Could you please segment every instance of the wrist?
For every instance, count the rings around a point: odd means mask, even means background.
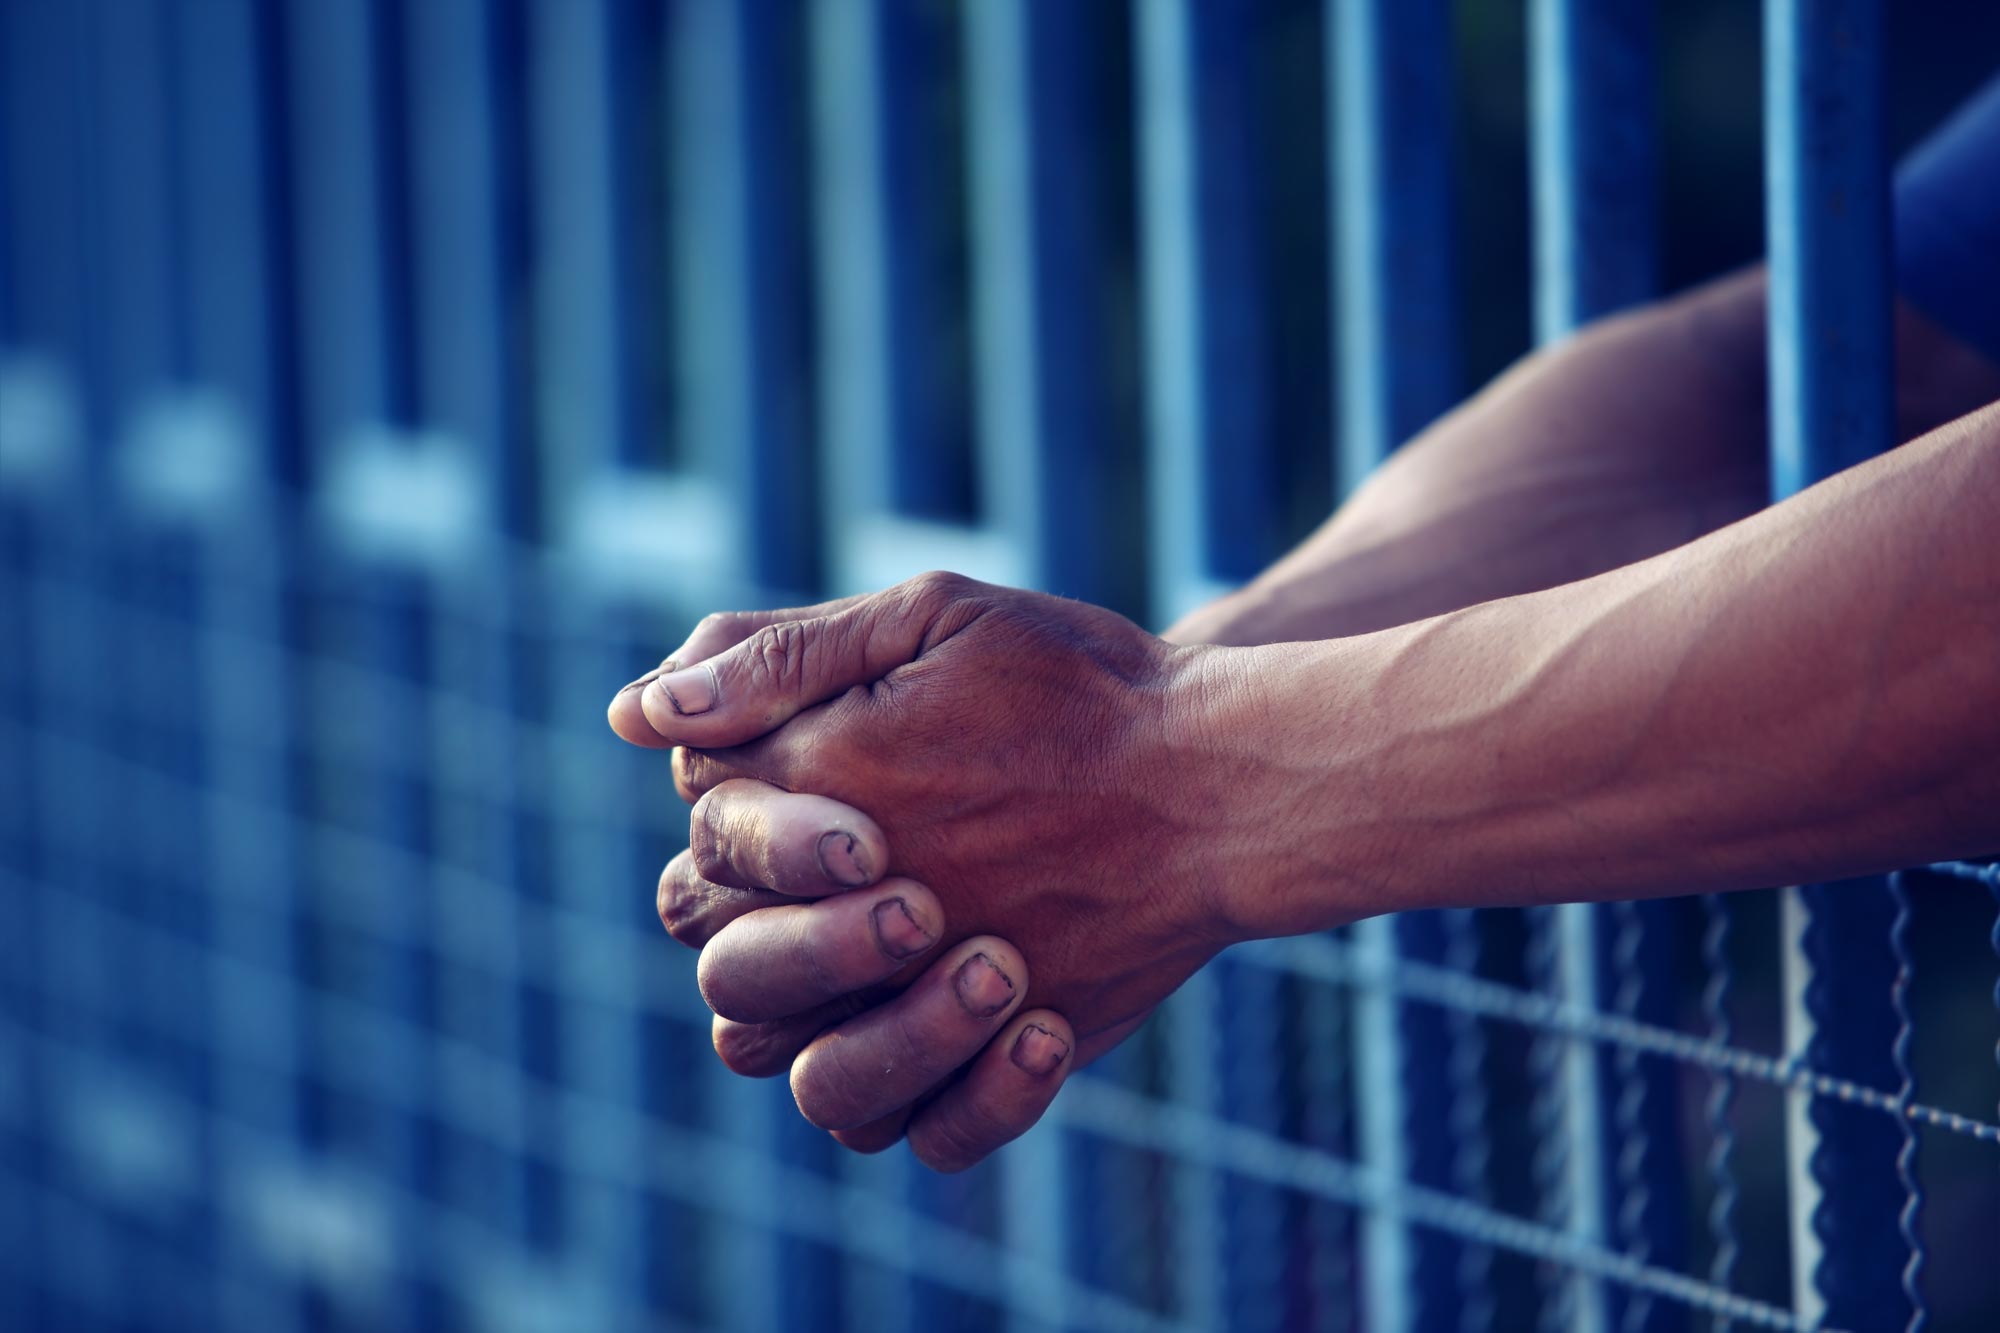
[[[1313,688],[1318,679],[1339,680],[1337,662],[1364,640],[1243,647],[1194,647],[1178,653],[1165,707],[1171,822],[1186,835],[1173,854],[1188,869],[1201,928],[1224,945],[1330,929],[1395,907],[1366,867],[1369,829],[1338,827],[1341,785],[1358,773],[1361,754],[1344,750],[1340,701]]]

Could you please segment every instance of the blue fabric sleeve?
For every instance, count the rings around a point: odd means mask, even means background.
[[[2000,76],[1996,76],[1901,163],[1895,185],[1896,262],[1899,291],[1918,309],[1951,332],[2000,361]]]

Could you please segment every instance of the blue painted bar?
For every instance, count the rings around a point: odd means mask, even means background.
[[[166,7],[158,3],[98,0],[84,7],[90,43],[91,215],[97,310],[104,328],[103,419],[111,478],[130,481],[184,429],[180,377],[184,361],[179,270],[172,260],[177,224],[170,66],[160,58],[168,36]],[[101,851],[106,907],[129,918],[153,923],[171,939],[207,945],[219,929],[199,870],[206,848],[198,794],[206,763],[204,737],[184,706],[202,685],[195,617],[200,608],[200,545],[159,513],[136,512],[101,544],[108,601],[100,627],[149,666],[118,693],[105,735],[117,760],[167,778],[166,789],[126,807],[120,840]],[[110,945],[117,1000],[120,1054],[135,1085],[98,1096],[141,1097],[140,1087],[203,1096],[221,1080],[218,1062],[208,1050],[189,1051],[177,1034],[200,1029],[213,1010],[207,967],[192,949],[141,949]],[[216,1264],[226,1247],[225,1228],[213,1223],[182,1228],[161,1246],[161,1261],[131,1272],[132,1293],[145,1306],[201,1321],[214,1319],[214,1291],[189,1275]]]
[[[1254,8],[1147,1],[1136,9],[1136,86],[1147,429],[1150,600],[1154,619],[1164,625],[1256,573],[1275,550],[1276,512],[1263,336],[1264,310],[1250,186],[1260,157],[1251,113]],[[1283,1256],[1270,1245],[1280,1201],[1269,1189],[1222,1178],[1208,1167],[1178,1162],[1172,1169],[1169,1272],[1178,1317],[1197,1327],[1274,1328],[1284,1312],[1268,1269]],[[1219,965],[1190,980],[1162,1011],[1169,1028],[1168,1079],[1176,1100],[1188,1107],[1252,1124],[1271,1124],[1281,1111],[1253,1056],[1230,1058],[1230,1016],[1271,1010],[1275,991],[1266,979]],[[1262,1055],[1275,1054],[1277,1037],[1266,1028]]]
[[[298,317],[314,334],[300,370],[301,425],[308,474],[316,474],[349,431],[402,419],[396,386],[402,363],[390,279],[382,138],[379,122],[383,93],[376,55],[378,38],[370,7],[292,0],[284,10],[285,74],[290,94],[292,220],[295,228]]]
[[[117,893],[117,879],[78,841],[75,815],[106,776],[97,743],[110,731],[92,690],[105,686],[102,608],[94,595],[106,582],[108,536],[82,466],[98,448],[90,428],[101,422],[105,358],[89,202],[94,156],[90,100],[94,90],[88,12],[77,6],[13,6],[1,36],[8,163],[20,207],[13,217],[16,353],[0,363],[9,451],[24,444],[27,465],[16,478],[22,506],[4,514],[9,528],[25,539],[19,612],[25,631],[18,646],[26,732],[22,739],[30,838],[23,860],[41,899],[32,915],[35,995],[29,1018],[64,1044],[114,1053],[122,1036],[114,1017],[118,954],[112,941],[74,938],[68,927],[76,906]],[[63,1322],[79,1292],[112,1280],[120,1240],[115,1220],[62,1208],[60,1200],[80,1187],[78,1165],[29,1139],[18,1224],[26,1242],[24,1275],[30,1321]],[[71,1087],[51,1061],[35,1060],[27,1077],[36,1113],[59,1118],[70,1102]]]
[[[528,201],[536,280],[531,364],[538,392],[531,431],[542,523],[564,547],[586,540],[575,506],[588,485],[622,485],[652,460],[635,359],[633,304],[641,298],[630,195],[637,188],[620,151],[639,118],[654,113],[636,94],[640,48],[635,6],[624,0],[528,0],[523,32],[529,108]],[[644,1171],[631,1170],[653,1147],[624,1120],[568,1113],[542,1123],[554,1146],[549,1198],[530,1190],[531,1223],[550,1250],[578,1255],[577,1270],[611,1308],[643,1291],[658,1253]],[[640,1059],[646,1026],[636,1008],[592,1002],[591,994],[642,995],[639,948],[654,941],[635,933],[628,947],[595,951],[567,932],[555,939],[523,941],[553,980],[545,1011],[526,1011],[526,1051],[556,1084],[617,1115],[650,1099]],[[562,776],[549,795],[549,904],[587,924],[630,923],[626,906],[674,849],[643,846],[625,755],[585,755],[566,731],[553,731],[544,761]],[[535,709],[553,720],[602,709],[606,692],[631,676],[630,639],[665,628],[595,594],[536,603],[542,626],[527,654]],[[667,1313],[692,1320],[700,1294],[689,1267],[675,1264],[679,1300]]]
[[[820,512],[810,434],[809,370],[805,357],[808,233],[805,217],[808,201],[800,141],[804,79],[798,7],[787,0],[743,0],[727,7],[735,30],[714,53],[719,63],[727,63],[728,102],[715,106],[725,148],[740,157],[739,197],[734,203],[740,240],[725,256],[735,260],[733,304],[742,324],[726,316],[723,332],[737,332],[731,378],[744,431],[729,452],[735,468],[729,479],[749,518],[737,568],[768,590],[810,589],[820,584]]]
[[[183,181],[175,196],[179,234],[174,256],[183,273],[178,322],[183,329],[185,374],[192,384],[214,391],[228,406],[219,410],[243,432],[242,446],[251,456],[236,461],[255,475],[289,481],[297,475],[291,459],[290,384],[278,343],[291,332],[283,327],[280,258],[289,251],[281,235],[280,182],[272,168],[275,117],[271,113],[274,24],[253,0],[216,0],[174,9],[175,114],[178,136],[176,167]]]
[[[412,301],[417,347],[416,399],[425,428],[450,436],[484,491],[480,507],[515,530],[526,516],[524,434],[511,385],[523,369],[512,358],[506,284],[513,276],[503,156],[522,147],[506,141],[501,99],[519,92],[500,65],[501,44],[495,7],[477,0],[426,0],[401,14],[410,52],[404,72],[409,112],[411,266],[416,277]]]
[[[1334,279],[1339,390],[1336,476],[1341,495],[1350,494],[1390,452],[1450,406],[1458,393],[1450,117],[1451,7],[1441,1],[1333,0],[1327,31],[1333,96],[1331,133],[1335,250]],[[1453,1188],[1450,1114],[1441,1097],[1449,1035],[1439,1013],[1405,1006],[1379,989],[1357,990],[1352,1028],[1357,1088],[1357,1148],[1364,1163],[1389,1178]],[[1410,1228],[1389,1213],[1369,1213],[1362,1218],[1362,1314],[1367,1327],[1395,1332],[1456,1328],[1461,1257],[1457,1243]],[[1355,927],[1355,943],[1380,968],[1405,955],[1441,962],[1446,947],[1443,923],[1430,913],[1369,920]]]
[[[1889,200],[1882,118],[1881,17],[1879,0],[1766,0],[1765,13],[1766,208],[1769,248],[1773,495],[1780,499],[1879,452],[1892,442],[1893,411]]]
[[[404,32],[373,7],[298,2],[284,11],[284,85],[289,97],[298,322],[313,333],[300,350],[301,442],[318,540],[305,544],[303,574],[332,581],[344,594],[317,600],[302,631],[308,654],[295,685],[306,705],[304,731],[311,754],[303,806],[329,832],[304,847],[302,976],[334,997],[398,1015],[425,1031],[436,1027],[435,901],[422,868],[431,837],[429,791],[421,769],[403,761],[412,737],[423,737],[433,662],[428,634],[433,591],[421,553],[463,514],[464,504],[432,453],[418,454],[411,433],[417,399],[404,193],[408,172]],[[381,1079],[430,1099],[440,1071],[356,1039],[336,1000],[304,1005],[305,1044],[331,1077],[309,1083],[303,1105],[308,1141],[323,1151],[358,1156],[406,1185],[382,1210],[411,1268],[378,1267],[338,1294],[344,1306],[383,1301],[385,1327],[427,1327],[441,1318],[437,1289],[411,1276],[434,1265],[438,1236],[423,1226],[416,1201],[436,1198],[440,1187],[439,1122],[372,1091]],[[363,935],[333,905],[361,891],[381,895],[383,930]]]
[[[532,193],[528,206],[535,243],[534,332],[536,479],[547,521],[554,523],[591,475],[637,460],[642,447],[635,428],[631,378],[619,339],[619,291],[626,239],[619,226],[620,182],[614,161],[613,99],[615,87],[610,0],[531,0],[527,7]]]
[[[1137,9],[1137,90],[1142,189],[1140,226],[1147,395],[1149,552],[1154,618],[1164,625],[1260,570],[1275,550],[1276,505],[1265,384],[1261,283],[1258,277],[1249,185],[1257,154],[1247,106],[1250,14],[1243,6],[1178,5],[1169,0],[1148,0]]]
[[[1338,485],[1348,495],[1391,451],[1452,405],[1460,393],[1455,306],[1455,234],[1450,145],[1451,71],[1450,6],[1441,0],[1332,0],[1329,63],[1334,92],[1332,124],[1339,394]]]
[[[702,546],[695,581],[708,611],[747,597],[767,606],[811,601],[820,582],[821,472],[809,452],[812,411],[804,352],[808,307],[808,199],[802,140],[808,33],[799,7],[755,0],[741,5],[696,4],[670,14],[666,39],[675,307],[671,342],[675,359],[679,460],[732,525],[691,532],[687,544]],[[740,1310],[742,1321],[825,1328],[838,1318],[838,1301],[814,1296],[836,1282],[825,1250],[752,1223],[696,1218],[712,1245],[699,1282],[708,1311]],[[830,1170],[834,1150],[825,1136],[802,1123],[777,1086],[747,1085],[710,1059],[696,1076],[706,1116],[714,1131],[773,1160]]]
[[[294,626],[285,589],[297,557],[264,503],[276,481],[295,476],[288,380],[278,348],[283,217],[272,153],[274,29],[269,16],[248,0],[176,8],[172,42],[179,232],[176,257],[183,274],[178,321],[185,339],[184,368],[192,393],[208,406],[201,438],[210,467],[199,618],[221,634],[202,643],[199,696],[211,801],[205,824],[209,889],[226,907],[216,915],[214,946],[230,958],[283,975],[296,975],[300,918],[300,853],[291,827],[271,811],[292,809],[297,786],[285,755],[299,740],[291,667],[282,654]],[[302,1128],[294,1046],[303,1030],[296,995],[269,987],[253,996],[217,980],[210,991],[218,1105],[226,1121],[215,1135],[217,1155],[241,1178],[253,1177],[261,1143],[290,1141]],[[302,1326],[307,1307],[300,1285],[278,1269],[255,1236],[226,1213],[218,1220],[221,1322],[283,1331]]]
[[[951,341],[940,335],[955,312],[941,272],[946,200],[966,190],[954,159],[937,151],[939,107],[948,92],[954,22],[970,31],[989,19],[982,8],[957,18],[901,0],[833,0],[810,6],[817,297],[819,309],[818,383],[828,587],[859,592],[919,571],[907,568],[911,545],[933,535],[917,525],[964,523],[973,485],[970,450],[953,447],[972,424],[952,395]],[[967,50],[972,67],[991,63],[991,54]],[[1004,27],[1017,22],[1009,6],[992,18]],[[972,137],[976,138],[979,101],[972,98]]]
[[[1770,363],[1773,494],[1780,499],[1878,452],[1890,443],[1893,417],[1889,193],[1883,130],[1882,17],[1880,0],[1767,0],[1764,11],[1766,198],[1770,279]],[[1898,1141],[1895,1124],[1822,1099],[1792,1098],[1788,1122],[1794,1305],[1802,1316],[1844,1327],[1899,1327],[1910,1314],[1899,1276],[1909,1249],[1896,1225],[1904,1194],[1894,1170]],[[1893,964],[1887,944],[1894,909],[1879,880],[1788,889],[1783,906],[1787,1051],[1822,1073],[1893,1087]]]
[[[1724,1290],[1734,1290],[1742,1249],[1737,1217],[1741,1196],[1737,1170],[1737,1137],[1733,1115],[1737,1089],[1733,1075],[1712,1075],[1703,1111],[1709,1143],[1705,1164],[1710,1178],[1711,1200],[1706,1219],[1712,1248],[1708,1274],[1710,1282]],[[1730,955],[1732,912],[1722,895],[1706,895],[1701,899],[1704,924],[1700,956],[1708,978],[1701,998],[1708,1040],[1727,1045],[1734,1040],[1735,1028],[1733,1010],[1734,970]]]
[[[1534,210],[1536,335],[1544,346],[1567,336],[1583,324],[1650,298],[1654,292],[1658,164],[1653,6],[1645,0],[1536,0],[1530,7],[1531,162]],[[1583,1043],[1568,1043],[1546,1061],[1563,1079],[1561,1172],[1542,1182],[1561,1194],[1543,1201],[1543,1215],[1560,1218],[1571,1233],[1659,1261],[1682,1251],[1679,1166],[1670,1127],[1648,1123],[1674,1100],[1669,1070],[1624,1054],[1612,1068],[1600,1052]],[[1574,905],[1555,909],[1556,992],[1572,1004],[1633,1014],[1665,993],[1637,969],[1661,953],[1646,940],[1660,908]],[[1562,1290],[1545,1293],[1545,1317],[1568,1329],[1645,1328],[1667,1313],[1648,1301],[1576,1275],[1560,1275]]]
[[[1094,136],[1075,131],[1090,113],[1089,17],[1078,5],[1043,3],[969,6],[964,16],[974,281],[975,385],[982,515],[1021,555],[1024,584],[1092,602],[1109,599],[1107,524],[1109,411],[1104,350],[1106,317],[1094,198],[1082,185],[1097,169]]]
[[[863,516],[894,512],[904,497],[898,488],[923,470],[924,451],[916,448],[907,384],[922,378],[923,369],[904,359],[921,357],[925,343],[897,326],[897,291],[910,281],[902,268],[913,248],[903,234],[912,219],[897,206],[908,190],[903,181],[916,167],[893,153],[890,126],[908,112],[909,87],[923,72],[889,55],[887,29],[895,16],[884,0],[831,0],[811,8],[816,179],[820,337],[822,345],[821,427],[835,556],[834,581],[841,582],[843,528]]]
[[[95,381],[98,358],[88,285],[85,218],[88,158],[84,150],[84,103],[79,90],[88,87],[79,7],[14,3],[3,8],[7,25],[0,51],[6,77],[0,80],[0,134],[5,134],[11,198],[6,231],[11,292],[8,319],[14,354],[58,358],[65,383],[67,406],[79,424],[90,424],[89,385]],[[67,442],[81,450],[90,443],[85,439]]]
[[[674,13],[669,75],[675,120],[670,188],[674,202],[675,356],[682,458],[742,517],[733,531],[701,538],[723,548],[705,553],[729,578],[769,592],[777,602],[802,600],[817,585],[820,520],[816,468],[808,450],[811,418],[802,348],[806,287],[805,182],[793,165],[799,153],[797,107],[806,73],[795,38],[799,15],[775,0],[748,0],[734,5],[696,4]]]
[[[169,125],[165,65],[156,57],[165,36],[165,11],[161,5],[130,0],[100,0],[85,7],[92,30],[92,101],[98,151],[93,154],[91,191],[99,206],[93,210],[105,308],[107,418],[117,440],[126,440],[152,397],[163,392],[174,372],[176,331],[172,293],[176,283],[170,253],[174,240],[173,175],[167,140]]]
[[[520,956],[492,943],[517,939],[526,929],[518,887],[525,834],[518,812],[528,791],[518,751],[477,718],[518,714],[529,708],[507,537],[521,533],[536,517],[524,426],[512,386],[524,373],[510,336],[507,284],[516,274],[505,185],[507,165],[524,151],[499,109],[521,91],[500,14],[485,0],[436,0],[404,9],[409,140],[417,401],[428,445],[459,465],[479,523],[462,540],[478,554],[437,585],[439,600],[426,631],[433,678],[449,689],[448,706],[430,708],[426,761],[432,776],[432,856],[444,872],[514,889],[471,918],[444,912],[436,923],[439,954],[457,964],[439,970],[438,1005],[440,1030],[520,1069],[529,1067]],[[446,1123],[440,1131],[440,1189],[453,1204],[523,1242],[533,1238],[530,1165],[482,1138],[473,1127]],[[504,1123],[521,1123],[528,1114],[518,1087],[497,1092],[494,1112]]]
[[[1535,326],[1538,343],[1553,342],[1586,323],[1654,296],[1658,222],[1657,92],[1654,0],[1533,0],[1529,7],[1532,195],[1535,268]]]

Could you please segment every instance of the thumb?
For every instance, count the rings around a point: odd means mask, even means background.
[[[809,607],[759,611],[734,611],[709,614],[696,624],[686,640],[651,670],[620,689],[607,707],[607,720],[613,732],[628,743],[646,748],[665,748],[670,744],[654,732],[641,705],[643,689],[660,675],[699,663],[744,641],[757,630],[773,624],[825,617],[866,600],[856,595]]]
[[[753,611],[734,611],[714,613],[706,616],[696,624],[686,640],[667,657],[666,661],[685,667],[710,658],[740,643],[757,630],[773,624],[827,617],[866,601],[868,594],[841,598],[807,607]]]
[[[659,675],[646,685],[639,698],[647,723],[667,744],[711,748],[742,744],[774,730],[801,711],[860,685],[871,683],[964,628],[984,610],[983,586],[953,574],[926,574],[884,592],[863,597],[830,614],[764,625],[735,645],[702,662]]]

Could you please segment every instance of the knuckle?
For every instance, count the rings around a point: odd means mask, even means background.
[[[721,881],[727,876],[731,862],[731,834],[730,823],[715,792],[712,788],[698,799],[690,813],[689,852],[693,870],[708,881]]]
[[[695,628],[695,633],[721,636],[731,634],[739,629],[744,618],[744,613],[736,611],[721,611],[707,614],[700,619]]]
[[[907,585],[912,593],[920,597],[942,600],[949,600],[967,591],[972,586],[972,580],[963,575],[943,570],[930,570],[911,579]]]
[[[752,689],[788,693],[796,691],[804,680],[809,634],[804,622],[789,621],[766,626],[756,631],[745,642],[746,662]]]
[[[711,905],[707,895],[695,890],[685,882],[685,878],[677,876],[674,885],[663,884],[659,899],[659,915],[665,930],[674,940],[691,948],[702,949],[711,935],[708,909]]]
[[[694,938],[697,927],[699,897],[690,891],[688,880],[689,860],[684,854],[669,862],[660,875],[656,892],[656,912],[664,928],[677,941],[698,945],[699,941]]]
[[[704,752],[683,746],[674,751],[673,767],[676,789],[682,799],[693,804],[727,777],[716,762]]]
[[[656,913],[666,931],[678,941],[685,924],[685,899],[680,890],[680,876],[678,870],[682,858],[677,857],[663,868],[657,883],[656,894]]]
[[[954,602],[968,595],[975,583],[963,575],[941,570],[932,570],[914,577],[902,586],[903,598],[908,608],[917,615],[927,617],[937,615]]]

